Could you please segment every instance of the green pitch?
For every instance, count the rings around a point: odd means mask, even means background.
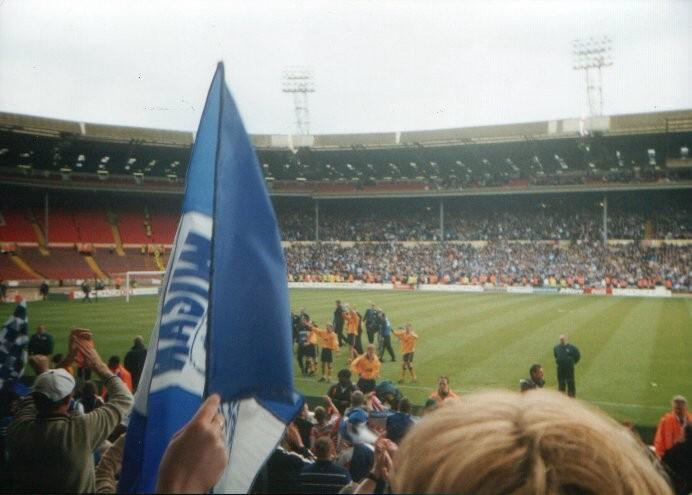
[[[655,425],[660,415],[668,409],[671,397],[680,393],[692,399],[692,299],[682,298],[666,299],[517,295],[459,294],[318,290],[291,290],[291,305],[296,312],[303,306],[320,327],[331,320],[335,299],[351,303],[363,313],[371,301],[384,309],[395,328],[409,320],[420,337],[415,355],[418,383],[401,385],[402,392],[420,405],[435,387],[437,375],[449,375],[453,390],[463,393],[489,387],[500,387],[517,390],[519,379],[528,376],[528,367],[536,361],[545,367],[547,388],[556,388],[556,373],[551,350],[561,333],[565,333],[582,352],[582,359],[576,368],[577,397],[596,404],[619,420],[629,420],[641,425]],[[45,323],[56,338],[56,352],[64,351],[69,330],[74,324],[92,329],[104,360],[114,353],[123,357],[135,335],[149,336],[156,316],[158,298],[141,296],[127,304],[123,299],[103,299],[95,303],[49,301],[30,303],[28,311],[31,331],[40,323]],[[307,395],[323,395],[328,387],[315,378],[304,378],[296,371],[296,386]],[[391,364],[386,356],[382,376],[396,382],[399,378],[401,362],[397,351],[397,362]],[[334,372],[346,366],[347,352],[344,348],[335,361]],[[2,305],[6,317],[13,306]],[[393,347],[399,350],[394,338]]]

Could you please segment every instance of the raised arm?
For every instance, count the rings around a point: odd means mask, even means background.
[[[93,449],[99,446],[115,428],[129,411],[133,402],[133,397],[122,380],[110,371],[95,349],[76,339],[74,344],[76,348],[84,357],[84,366],[96,373],[103,379],[109,398],[107,403],[91,412],[79,418],[86,423],[86,430],[89,434],[89,445]]]

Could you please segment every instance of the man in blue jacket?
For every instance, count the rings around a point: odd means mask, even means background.
[[[577,347],[568,343],[566,335],[561,334],[559,344],[554,347],[554,356],[556,360],[559,390],[564,393],[566,389],[569,397],[575,397],[576,393],[574,367],[580,361],[580,353]]]
[[[385,350],[389,353],[391,358],[391,362],[395,362],[395,355],[391,343],[391,336],[392,332],[391,323],[384,313],[380,311],[380,323],[379,332],[382,340],[380,349],[379,356],[380,361],[383,361]]]

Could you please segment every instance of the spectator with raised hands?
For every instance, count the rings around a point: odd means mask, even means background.
[[[93,346],[88,344],[73,331],[70,337],[68,353],[60,368],[48,370],[48,357],[40,355],[32,356],[30,363],[37,374],[32,394],[19,403],[17,414],[8,428],[8,452],[13,468],[13,483],[11,488],[16,491],[43,492],[70,492],[79,493],[95,491],[94,461],[92,452],[99,447],[129,411],[133,401],[133,397],[121,380],[110,371]],[[67,414],[75,386],[75,379],[64,368],[70,365],[79,354],[85,368],[93,370],[103,381],[110,398],[108,403],[86,414],[76,416]],[[89,331],[79,330],[81,336],[91,336]]]

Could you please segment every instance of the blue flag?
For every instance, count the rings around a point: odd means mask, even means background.
[[[182,215],[164,282],[157,319],[129,423],[119,492],[154,492],[160,460],[170,439],[194,414],[205,396],[212,393],[220,393],[227,424],[227,440],[230,462],[215,490],[221,492],[247,492],[257,473],[280,439],[286,424],[294,417],[302,404],[302,398],[294,393],[291,357],[291,335],[286,272],[277,225],[256,157],[232,97],[224,82],[223,64],[219,64],[208,94],[189,164]]]

